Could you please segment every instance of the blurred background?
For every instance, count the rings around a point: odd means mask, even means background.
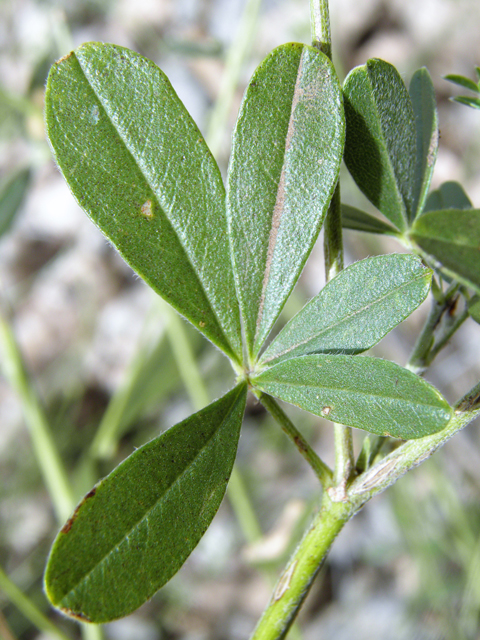
[[[229,363],[190,326],[173,316],[129,269],[75,203],[52,160],[43,129],[44,84],[51,63],[85,41],[96,40],[127,46],[154,60],[163,69],[211,145],[223,172],[227,167],[231,133],[244,88],[255,67],[272,48],[290,40],[310,42],[309,2],[296,0],[0,0],[0,306],[14,333],[77,500],[137,447],[219,395],[234,382]],[[22,400],[7,378],[0,378],[0,639],[7,640],[90,637],[117,640],[240,640],[248,637],[267,602],[275,578],[318,505],[318,488],[313,474],[259,405],[250,400],[240,443],[237,466],[254,511],[234,509],[226,498],[210,529],[178,575],[134,615],[105,626],[98,635],[52,612],[42,591],[42,575],[48,551],[59,525],[40,471],[39,460],[21,410],[29,387]],[[290,638],[350,640],[474,640],[480,638],[480,438],[474,422],[433,457],[367,506],[339,536]],[[460,180],[475,206],[480,208],[480,112],[447,100],[459,91],[441,77],[449,72],[475,77],[475,65],[480,65],[480,3],[476,0],[331,0],[334,61],[341,76],[373,56],[395,64],[407,83],[417,67],[428,66],[437,92],[441,138],[433,187],[446,180]],[[426,375],[452,403],[480,379],[480,327],[469,318]],[[428,302],[372,351],[404,365],[428,308]],[[322,244],[320,240],[283,314],[283,323],[324,285]],[[370,255],[403,250],[396,242],[345,230],[346,264]],[[308,414],[287,409],[323,458],[333,464],[331,424]],[[372,211],[345,171],[342,177],[343,201]],[[26,607],[27,598],[44,617],[35,617]],[[358,449],[363,434],[354,432]]]

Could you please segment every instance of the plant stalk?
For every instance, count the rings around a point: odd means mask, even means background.
[[[312,46],[319,49],[321,51],[331,59],[332,57],[332,49],[330,25],[329,8],[328,0],[310,0],[311,32]]]
[[[415,344],[406,367],[408,369],[418,375],[422,375],[442,348],[468,316],[467,310],[459,317],[459,322],[454,321],[449,323],[445,332],[435,339],[435,334],[441,323],[443,315],[452,311],[452,307],[456,302],[456,298],[459,286],[454,282],[447,290],[443,296],[439,299],[438,294],[432,297],[432,306],[423,328]]]
[[[332,470],[325,464],[300,433],[274,398],[266,394],[260,392],[256,392],[257,397],[261,403],[279,424],[285,433],[295,445],[302,456],[310,465],[325,489],[332,486],[333,477]]]
[[[269,604],[265,610],[250,640],[280,640],[285,638],[316,577],[335,538],[346,523],[356,511],[355,506],[348,502],[332,503],[326,491],[324,492],[321,507],[312,524],[294,553],[282,574],[274,590]]]
[[[285,638],[336,536],[350,518],[361,509],[368,500],[396,482],[399,478],[429,457],[450,438],[480,415],[480,382],[456,404],[453,417],[445,428],[436,434],[415,440],[408,441],[380,461],[352,482],[344,496],[337,496],[331,491],[324,492],[321,507],[310,528],[296,550],[278,582],[271,599],[250,640],[280,640]]]

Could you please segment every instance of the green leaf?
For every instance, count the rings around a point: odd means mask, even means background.
[[[241,384],[217,401],[173,427],[157,438],[138,449],[86,496],[56,538],[50,555],[45,577],[46,592],[52,603],[68,615],[84,620],[103,623],[129,614],[146,601],[178,571],[205,532],[221,503],[234,462],[246,397],[246,384]]]
[[[268,348],[261,359],[261,363],[275,363],[292,357],[318,353],[336,353],[357,354],[370,348],[407,317],[423,302],[429,291],[432,272],[424,267],[418,258],[405,254],[372,257],[353,264],[333,278],[283,329]]]
[[[446,209],[472,209],[472,204],[463,188],[458,182],[452,181],[443,182],[440,187],[429,194],[426,204],[424,208],[424,212]]]
[[[452,414],[449,405],[437,390],[420,377],[392,362],[367,356],[327,355],[321,354],[289,359],[265,370],[250,381],[257,389],[315,414],[345,425],[362,429],[373,433],[407,439],[419,438],[437,432],[446,426]]]
[[[480,292],[480,210],[462,210],[448,209],[441,211],[432,211],[423,215],[416,220],[410,235],[411,238],[434,266],[460,282]]]
[[[463,96],[458,96],[450,98],[453,101],[471,107],[471,108],[480,109],[480,98],[471,97]]]
[[[480,86],[480,67],[476,66],[475,69],[476,70],[477,76],[479,80],[479,88]]]
[[[31,179],[31,173],[30,169],[26,168],[13,175],[2,186],[0,193],[0,237],[8,231],[26,195]]]
[[[477,93],[479,92],[479,88],[477,84],[469,78],[464,76],[453,74],[449,74],[445,76],[444,75],[444,79],[457,85],[470,90]]]
[[[88,42],[53,66],[48,79],[46,97],[46,116],[47,130],[58,164],[76,199],[95,223],[115,245],[123,257],[144,280],[230,357],[238,361],[241,353],[241,329],[228,241],[224,188],[219,170],[198,129],[161,70],[152,62],[133,52],[118,46]]]
[[[251,362],[255,359],[300,274],[319,232],[338,178],[344,142],[344,120],[340,85],[331,62],[325,55],[312,47],[293,43],[276,48],[256,70],[245,94],[233,138],[232,154],[228,173],[227,202],[234,267],[246,343]]]
[[[415,200],[416,134],[412,103],[406,87],[397,70],[391,65],[379,59],[371,59],[363,66],[353,69],[346,78],[344,85],[346,128],[345,162],[357,185],[370,201],[401,231],[405,230],[414,210]]]
[[[470,316],[476,323],[480,324],[480,296],[475,296],[468,302],[468,312]]]
[[[412,78],[409,89],[415,120],[417,149],[416,156],[414,197],[413,208],[411,212],[411,221],[420,214],[424,207],[433,172],[437,154],[439,137],[437,112],[434,88],[430,75],[425,67],[416,71]]]
[[[372,233],[398,236],[398,231],[393,227],[379,219],[369,214],[350,205],[342,204],[342,226],[345,228]]]

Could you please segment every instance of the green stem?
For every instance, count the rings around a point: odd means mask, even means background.
[[[325,464],[308,443],[294,425],[274,398],[261,392],[256,392],[256,394],[262,404],[272,416],[279,424],[285,433],[295,445],[300,453],[312,468],[325,489],[332,486],[333,475],[331,469]]]
[[[373,466],[366,472],[353,481],[348,490],[348,496],[352,498],[361,497],[364,503],[394,483],[407,472],[428,458],[440,447],[447,442],[450,438],[480,415],[480,383],[474,387],[455,405],[453,417],[444,429],[432,435],[417,439],[407,441]]]
[[[450,322],[447,330],[448,336],[444,341],[442,335],[435,345],[435,333],[441,322],[443,316],[451,310],[452,305],[460,285],[453,283],[442,297],[438,292],[436,296],[432,296],[432,304],[431,309],[423,328],[414,346],[407,365],[407,368],[418,375],[422,375],[438,353],[459,327],[466,317],[457,325]],[[453,331],[449,331],[453,327],[455,327]],[[432,358],[432,350],[434,350],[434,354]],[[439,341],[441,346],[438,346]]]
[[[352,482],[346,494],[339,496],[333,486],[323,494],[321,509],[288,564],[275,588],[272,598],[250,640],[281,640],[285,637],[303,602],[336,536],[350,518],[363,507],[366,502],[402,477],[407,472],[425,460],[456,433],[480,415],[480,382],[456,404],[454,414],[446,428],[435,434],[419,439],[406,442]]]
[[[7,597],[32,624],[39,630],[47,634],[52,635],[61,640],[69,640],[68,636],[58,629],[56,625],[49,620],[27,596],[15,585],[0,566],[0,589],[4,592]]]
[[[311,31],[312,45],[320,50],[331,59],[332,55],[331,33],[330,28],[329,5],[327,0],[310,0],[311,26]]]
[[[449,325],[440,337],[435,342],[428,355],[426,362],[427,367],[431,364],[440,351],[448,342],[454,334],[456,332],[469,316],[467,307],[462,313],[455,318],[453,322],[449,324]]]
[[[346,523],[356,511],[355,507],[349,502],[332,503],[326,491],[323,495],[321,508],[303,539],[284,570],[275,588],[269,604],[265,610],[250,640],[280,640],[285,638],[316,577],[335,538]]]
[[[210,117],[206,136],[206,140],[213,155],[216,156],[220,150],[232,103],[246,56],[250,51],[261,0],[247,0],[235,37],[226,57],[225,68],[219,93]]]
[[[165,311],[168,315],[167,333],[182,380],[186,388],[193,406],[195,410],[199,410],[209,403],[209,395],[187,336],[183,322],[175,311],[170,306],[164,305]],[[262,532],[249,498],[238,467],[234,466],[227,488],[227,494],[245,538],[249,542],[253,542],[262,536]]]
[[[358,457],[356,465],[356,472],[360,474],[367,470],[371,466],[387,439],[385,436],[376,436],[369,434],[364,438],[361,451]]]
[[[20,398],[26,424],[29,430],[36,458],[40,468],[45,484],[50,495],[57,518],[61,522],[65,521],[71,514],[74,504],[73,494],[67,474],[58,451],[43,409],[27,375],[24,363],[11,328],[5,318],[0,315],[0,343],[3,355],[3,371],[9,383],[16,392]]]

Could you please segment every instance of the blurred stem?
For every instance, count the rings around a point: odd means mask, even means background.
[[[195,411],[200,410],[210,402],[209,395],[183,325],[183,321],[169,305],[162,305],[168,317],[167,324],[167,333],[178,369],[183,382],[186,388]],[[263,535],[246,490],[244,483],[238,468],[234,465],[227,489],[227,494],[245,538],[250,543],[258,539]]]
[[[0,86],[0,96],[3,102],[9,105],[13,109],[24,116],[35,117],[43,123],[43,113],[41,108],[39,107],[30,99],[20,95],[12,93]]]
[[[311,28],[312,46],[316,47],[331,59],[332,57],[332,49],[330,25],[329,8],[328,0],[310,0]]]
[[[38,608],[10,579],[0,566],[0,589],[4,592],[11,603],[15,605],[20,612],[40,631],[53,636],[62,640],[69,640],[68,636],[56,627]]]
[[[422,375],[448,341],[458,329],[468,316],[467,308],[457,316],[453,313],[460,297],[458,283],[452,283],[445,293],[437,289],[432,297],[432,306],[423,328],[417,339],[406,367],[418,375]],[[443,329],[441,325],[443,318],[446,318]]]
[[[74,505],[73,494],[67,474],[58,451],[43,409],[27,375],[21,354],[10,326],[4,317],[0,315],[0,343],[3,356],[3,371],[9,383],[18,395],[21,401],[26,424],[29,430],[36,458],[46,486],[51,498],[57,518],[61,522],[65,521],[70,515]]]
[[[220,150],[231,107],[244,62],[251,47],[261,0],[247,0],[235,37],[229,49],[226,57],[225,66],[220,89],[216,102],[210,116],[206,136],[206,140],[213,155],[217,156]]]
[[[324,488],[328,488],[332,485],[333,475],[331,470],[321,459],[302,436],[274,398],[258,391],[256,394],[261,403],[278,423],[286,434],[295,445],[302,456],[309,464],[319,479]]]
[[[58,520],[61,524],[69,517],[75,505],[72,488],[53,438],[49,424],[36,393],[30,381],[19,349],[12,330],[4,316],[0,313],[0,346],[3,357],[3,371],[9,383],[19,396],[21,401],[26,424],[30,434],[35,455]],[[103,634],[100,626],[81,624],[83,640],[102,640]]]

